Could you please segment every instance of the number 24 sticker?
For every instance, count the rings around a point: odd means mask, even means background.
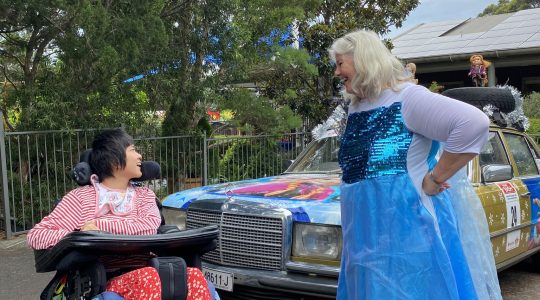
[[[520,225],[521,217],[520,204],[518,195],[517,190],[513,184],[509,182],[502,182],[496,184],[501,190],[505,199],[506,204],[506,208],[507,222],[506,221],[507,228],[511,228]]]

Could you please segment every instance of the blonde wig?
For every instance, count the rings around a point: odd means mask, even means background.
[[[351,55],[353,58],[356,75],[352,80],[352,87],[354,96],[344,92],[344,96],[352,101],[353,103],[362,99],[375,100],[385,88],[391,88],[397,91],[399,83],[409,80],[408,75],[403,65],[390,51],[375,33],[371,31],[361,30],[351,32],[336,40],[328,50],[331,59],[334,63],[337,55]]]

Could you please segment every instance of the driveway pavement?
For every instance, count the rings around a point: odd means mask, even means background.
[[[0,234],[0,300],[34,300],[38,299],[41,292],[46,285],[54,275],[54,272],[44,273],[36,273],[34,267],[34,262],[33,251],[26,247],[26,235],[18,236],[10,240],[5,240]],[[540,299],[540,275],[539,270],[530,270],[525,262],[499,273],[499,279],[504,300],[535,300]]]
[[[0,299],[5,300],[34,300],[39,299],[40,293],[54,275],[54,272],[44,273],[35,273],[33,251],[26,246],[26,235],[21,235],[7,241],[0,236]]]

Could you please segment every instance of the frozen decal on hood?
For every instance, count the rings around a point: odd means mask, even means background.
[[[186,209],[194,201],[201,199],[216,199],[230,197],[234,199],[267,204],[281,208],[285,208],[291,211],[294,220],[304,222],[316,222],[332,224],[340,224],[339,188],[340,180],[337,175],[332,177],[317,175],[290,174],[281,176],[263,178],[208,186],[177,192],[166,197],[163,202],[164,206]]]
[[[227,195],[246,195],[270,198],[275,198],[318,201],[335,201],[337,196],[339,195],[336,191],[339,181],[337,183],[335,179],[324,178],[292,179],[280,177],[273,177],[272,179],[266,182],[262,180],[258,182],[250,183],[240,187],[232,187]]]

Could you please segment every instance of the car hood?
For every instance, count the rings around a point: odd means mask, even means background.
[[[340,225],[340,179],[338,174],[286,174],[284,175],[205,186],[178,192],[168,195],[163,201],[163,206],[175,208],[187,209],[193,202],[214,199],[232,200],[249,205],[265,206],[271,208],[284,208],[290,211],[294,220],[298,221]]]

